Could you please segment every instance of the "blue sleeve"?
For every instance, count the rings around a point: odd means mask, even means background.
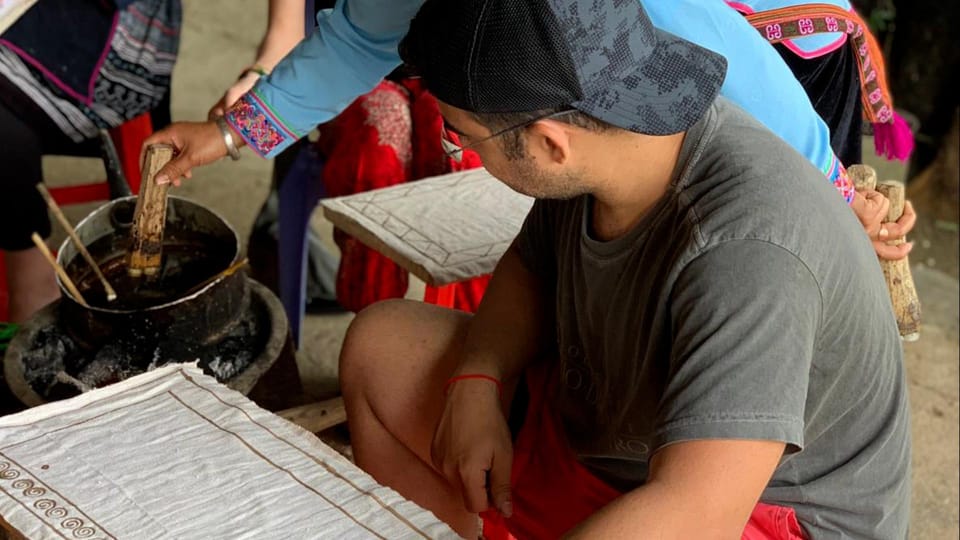
[[[842,168],[832,152],[828,127],[814,109],[807,94],[790,69],[772,46],[735,10],[720,0],[640,0],[655,26],[721,54],[728,59],[728,71],[721,93],[752,115],[808,159],[833,183],[841,182]]]
[[[317,125],[335,117],[355,99],[373,88],[400,63],[397,47],[423,0],[340,0],[333,10],[325,10],[317,15],[317,29],[299,44],[278,64],[270,75],[262,79],[227,112],[226,119],[251,148],[262,156],[270,158],[306,134]]]

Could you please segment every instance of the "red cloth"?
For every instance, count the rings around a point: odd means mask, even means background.
[[[360,97],[331,122],[322,126],[318,147],[327,159],[322,173],[326,196],[333,197],[348,195],[437,175],[481,166],[479,158],[473,151],[464,151],[462,163],[457,163],[444,154],[440,142],[442,119],[436,99],[425,90],[418,79],[408,79],[400,82],[384,81],[369,93]],[[349,310],[358,311],[379,300],[401,297],[405,294],[408,284],[407,272],[385,256],[340,231],[335,231],[335,238],[342,254],[336,285],[338,302]],[[466,283],[461,303],[475,309],[483,290]]]
[[[527,370],[526,374],[530,400],[525,422],[514,444],[514,461],[512,471],[512,494],[513,516],[506,520],[494,511],[483,512],[485,538],[491,540],[524,539],[557,539],[604,506],[622,494],[595,476],[579,463],[560,431],[545,396],[552,379],[544,366],[536,366]],[[801,540],[805,537],[791,508],[758,503],[749,519],[742,535],[742,540]]]
[[[427,286],[424,297],[425,302],[444,307],[475,313],[481,300],[492,275],[486,275],[468,280],[439,287]]]

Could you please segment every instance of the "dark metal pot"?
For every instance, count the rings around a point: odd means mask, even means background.
[[[183,345],[184,350],[215,342],[226,334],[248,308],[249,293],[245,272],[239,271],[202,285],[237,261],[241,250],[238,236],[229,224],[214,212],[194,202],[176,197],[169,198],[164,239],[164,270],[155,278],[131,278],[127,276],[124,257],[129,245],[129,230],[136,198],[128,197],[112,201],[94,211],[77,225],[77,234],[99,264],[120,297],[115,303],[108,303],[95,276],[68,238],[59,249],[58,260],[75,282],[90,306],[84,308],[60,282],[63,301],[60,307],[63,327],[83,348],[96,349],[108,342],[119,341],[147,354],[156,344],[174,341]]]

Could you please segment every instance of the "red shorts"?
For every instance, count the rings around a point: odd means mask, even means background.
[[[530,398],[525,420],[514,444],[514,460],[512,470],[512,517],[506,520],[494,511],[483,513],[484,537],[490,540],[527,539],[549,539],[558,538],[622,494],[595,476],[580,464],[559,431],[543,396],[548,382],[547,372],[539,367],[528,369],[526,375]],[[742,535],[742,540],[800,540],[805,538],[792,508],[758,503],[750,517]]]

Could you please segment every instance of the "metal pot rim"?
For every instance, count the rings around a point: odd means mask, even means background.
[[[86,306],[85,309],[96,312],[110,314],[128,314],[164,310],[188,300],[199,297],[230,276],[221,276],[202,288],[189,295],[181,297],[165,303],[141,309],[113,309],[94,306]],[[195,201],[182,197],[168,195],[168,199],[176,200],[200,208],[216,217],[233,235],[235,254],[230,264],[237,262],[240,257],[241,248],[238,234],[231,224],[215,211]],[[88,221],[91,221],[101,213],[105,212],[122,201],[136,201],[137,196],[129,196],[111,200],[91,212],[74,226],[75,230],[80,231]],[[65,268],[66,266],[62,258],[66,248],[73,242],[68,235],[61,244],[57,254],[57,262]],[[63,284],[58,274],[57,283],[63,296],[80,305],[80,303]]]

